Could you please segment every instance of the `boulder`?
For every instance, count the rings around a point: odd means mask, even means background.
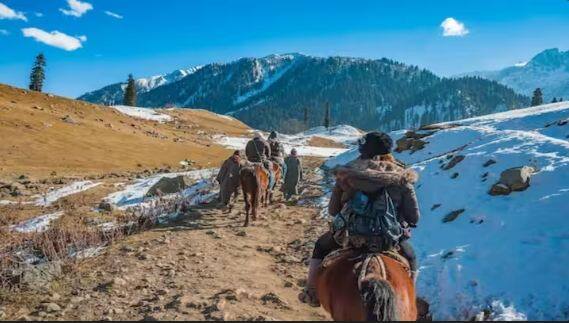
[[[40,305],[40,309],[41,309],[48,313],[52,313],[61,311],[61,307],[56,303],[51,302],[47,302],[45,303],[41,303]]]
[[[496,163],[496,161],[492,159],[490,159],[484,163],[483,166],[483,167],[487,167],[491,165]]]
[[[423,149],[427,142],[421,139],[432,135],[435,132],[422,133],[418,133],[414,131],[407,131],[404,136],[396,141],[396,146],[395,151],[400,153],[406,150],[411,150],[411,153],[414,153],[415,151]]]
[[[20,284],[31,290],[41,290],[48,286],[55,279],[61,277],[63,271],[61,262],[57,261],[53,261],[44,263],[36,265],[23,264],[17,268],[11,273],[15,276],[18,276]]]
[[[114,208],[112,204],[110,202],[102,200],[99,204],[98,209],[105,212],[112,212]]]
[[[447,163],[441,166],[442,169],[444,170],[448,170],[452,168],[462,161],[463,159],[464,161],[465,156],[461,155],[457,155],[453,157],[452,158],[448,163]]]
[[[77,124],[79,123],[70,116],[68,115],[64,116],[66,117],[61,118],[62,121],[69,124]]]
[[[522,191],[526,189],[530,186],[530,180],[531,176],[535,171],[534,167],[526,166],[518,167],[511,168],[506,170],[501,173],[500,180],[491,187],[489,194],[494,196],[499,195],[508,195],[514,191]]]
[[[153,196],[157,196],[165,194],[170,194],[179,192],[187,188],[191,185],[191,181],[189,177],[181,175],[173,178],[165,177],[161,178],[158,182],[151,187],[145,195],[149,197]]]
[[[405,137],[398,139],[396,142],[397,147],[395,149],[396,152],[400,153],[407,150],[411,150],[411,152],[415,152],[415,151],[423,149],[427,142],[424,141],[420,139],[410,138]]]
[[[527,166],[517,167],[508,169],[502,172],[499,182],[506,185],[513,191],[523,191],[529,187],[531,175],[535,172],[534,168]]]
[[[452,211],[443,217],[442,222],[445,223],[451,222],[457,219],[461,214],[465,212],[465,209],[460,209]]]

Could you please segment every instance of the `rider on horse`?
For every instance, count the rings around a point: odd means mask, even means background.
[[[248,142],[245,149],[246,156],[248,161],[252,163],[261,163],[269,175],[270,183],[274,183],[274,175],[272,169],[272,165],[270,160],[271,156],[271,148],[268,142],[264,139],[262,134],[259,132],[255,132],[253,139]]]
[[[287,166],[284,160],[284,156],[285,154],[283,145],[280,142],[277,137],[277,133],[274,131],[272,131],[269,136],[269,140],[268,140],[271,150],[271,161],[275,162],[281,166],[282,174],[281,178],[286,178]]]
[[[354,196],[358,191],[371,192],[384,189],[392,202],[399,222],[405,233],[398,243],[399,253],[405,257],[409,262],[411,273],[415,279],[417,271],[417,263],[413,248],[407,240],[410,236],[409,227],[415,227],[419,219],[419,209],[413,185],[417,177],[414,171],[407,169],[391,155],[393,141],[386,133],[372,132],[365,135],[359,142],[359,158],[345,166],[336,170],[337,180],[329,203],[328,212],[331,216],[335,216],[341,212],[344,207]],[[313,306],[319,306],[319,301],[316,292],[316,276],[319,268],[324,258],[333,251],[348,245],[346,229],[338,230],[331,229],[320,237],[317,241],[310,262],[306,289],[299,296],[300,300]]]

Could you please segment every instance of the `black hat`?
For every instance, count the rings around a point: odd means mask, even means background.
[[[392,149],[393,145],[393,141],[391,137],[385,133],[381,132],[370,132],[361,138],[359,142],[359,150],[363,157],[368,158],[372,158],[379,155],[384,155],[390,153]]]

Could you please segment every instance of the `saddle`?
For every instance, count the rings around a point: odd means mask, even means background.
[[[411,278],[411,272],[408,260],[397,252],[396,250],[392,250],[380,252],[373,252],[369,253],[360,251],[360,250],[348,247],[336,250],[327,255],[323,260],[321,267],[324,269],[333,265],[340,261],[344,260],[353,261],[354,263],[354,270],[358,275],[358,287],[360,287],[363,280],[367,274],[370,264],[374,263],[379,269],[379,275],[381,279],[387,279],[387,274],[382,256],[391,258],[401,264]]]
[[[257,162],[245,161],[242,165],[242,169],[248,168],[253,170],[257,168],[261,168],[267,175],[269,174],[268,171],[262,162]]]

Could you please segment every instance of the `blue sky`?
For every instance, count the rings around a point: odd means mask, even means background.
[[[247,56],[262,56],[274,53],[298,52],[321,56],[337,55],[373,58],[387,57],[426,68],[445,76],[476,70],[496,69],[529,59],[543,49],[557,47],[563,50],[569,50],[569,0],[399,0],[340,1],[334,0],[290,0],[282,1],[260,0],[157,0],[0,0],[0,82],[22,87],[27,87],[29,69],[36,54],[44,51],[48,61],[46,91],[72,97],[124,79],[128,73],[141,77],[164,73],[180,68],[216,62],[224,62]],[[454,18],[450,26],[445,37],[441,24],[447,18]],[[36,40],[51,41],[51,46]],[[61,32],[55,37],[49,32]]]

